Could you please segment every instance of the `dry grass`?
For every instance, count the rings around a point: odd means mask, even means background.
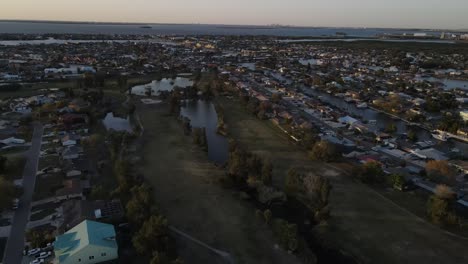
[[[332,216],[329,227],[322,235],[327,242],[342,249],[365,263],[468,263],[468,255],[466,251],[468,240],[452,235],[430,224],[389,200],[367,186],[356,183],[342,173],[346,167],[341,164],[333,167],[327,164],[310,161],[306,158],[307,154],[289,141],[271,122],[259,120],[245,111],[239,101],[220,98],[225,110],[225,116],[230,135],[251,150],[271,158],[276,170],[274,181],[279,187],[283,182],[287,169],[293,166],[303,166],[317,174],[332,178],[333,187],[331,195]]]
[[[214,247],[234,255],[237,263],[295,263],[294,257],[274,248],[274,241],[270,229],[256,219],[254,208],[247,202],[240,199],[236,193],[221,188],[217,182],[224,172],[208,161],[206,154],[193,144],[191,137],[185,136],[182,127],[173,116],[168,115],[167,105],[148,106],[138,105],[138,111],[145,130],[142,155],[144,159],[141,171],[153,186],[156,200],[172,225]],[[189,263],[215,263],[212,258],[209,262],[198,256],[206,255],[201,248],[195,252],[182,251],[181,256],[191,256]]]

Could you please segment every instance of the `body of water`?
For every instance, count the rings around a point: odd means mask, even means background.
[[[409,124],[405,122],[369,108],[362,109],[357,107],[354,103],[348,103],[343,100],[343,98],[336,97],[325,92],[304,87],[303,86],[304,91],[307,91],[307,94],[313,95],[314,97],[318,97],[321,101],[339,109],[346,114],[357,116],[362,121],[377,120],[375,126],[369,125],[367,126],[374,131],[384,131],[388,124],[394,124],[397,128],[397,133],[401,134],[406,133],[410,130],[414,131],[417,135],[419,141],[424,141],[429,140],[436,143],[435,149],[436,148],[442,151],[448,151],[453,148],[457,148],[463,153],[468,153],[468,144],[466,143],[454,140],[450,140],[446,142],[438,141],[437,139],[433,138],[430,132],[417,126],[409,126]]]
[[[177,77],[174,79],[165,78],[159,81],[155,80],[147,84],[134,86],[131,90],[131,94],[143,96],[148,95],[148,92],[151,91],[151,95],[158,95],[162,91],[172,91],[176,86],[178,87],[185,88],[193,85],[193,81],[188,78],[182,77]]]
[[[115,117],[113,113],[109,111],[103,121],[103,123],[107,130],[124,131],[129,132],[133,132],[132,127],[130,123],[129,117],[125,118]]]
[[[439,43],[452,44],[456,43],[455,41],[447,40],[425,39],[375,39],[355,38],[351,39],[339,38],[332,38],[330,39],[299,39],[283,40],[279,40],[279,42],[286,43],[312,42],[333,42],[337,41],[342,42],[348,42],[367,41],[388,42],[400,42],[405,43],[409,42],[426,43]]]
[[[181,115],[190,119],[192,127],[197,127],[202,128],[203,126],[206,130],[206,134],[208,147],[208,156],[211,161],[219,164],[223,164],[227,161],[228,157],[228,140],[223,136],[216,133],[217,127],[217,114],[214,105],[210,101],[200,100],[194,101],[188,101],[182,104],[181,111]]]
[[[236,26],[214,25],[192,24],[99,24],[85,23],[81,24],[77,23],[17,22],[0,22],[0,33],[47,34],[45,33],[66,34],[134,34],[144,35],[148,34],[161,35],[264,35],[287,36],[336,36],[337,32],[343,33],[349,36],[360,37],[373,37],[384,34],[402,34],[425,33],[438,36],[442,32],[427,30],[397,29],[354,28],[311,27],[279,27],[257,26]],[[142,25],[147,25],[152,28],[141,28]]]
[[[49,38],[50,39],[28,40],[6,40],[0,41],[0,45],[8,46],[31,45],[49,45],[56,44],[60,45],[67,44],[93,43],[121,43],[132,42],[132,43],[136,42],[155,43],[169,45],[178,45],[174,42],[165,41],[151,40],[69,40]]]
[[[467,91],[468,91],[468,81],[464,80],[447,79],[449,78],[444,79],[432,77],[425,77],[421,78],[416,78],[419,80],[424,80],[435,83],[439,83],[442,84],[442,88],[446,89],[447,90],[458,89],[456,88],[461,89]]]

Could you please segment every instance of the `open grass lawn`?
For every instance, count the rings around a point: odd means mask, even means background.
[[[354,182],[347,174],[342,165],[330,165],[307,160],[305,152],[290,143],[288,139],[269,121],[262,121],[247,113],[236,99],[219,98],[225,109],[225,116],[230,135],[251,150],[271,158],[276,170],[274,181],[276,185],[281,186],[288,167],[305,165],[311,172],[332,178],[333,189],[330,197],[331,203],[332,217],[329,222],[329,228],[320,234],[325,242],[338,247],[357,258],[364,263],[468,263],[468,239],[456,236],[430,224],[367,186]]]
[[[183,134],[182,126],[174,116],[168,115],[168,106],[163,104],[154,106],[138,105],[138,111],[145,130],[142,142],[143,149],[140,153],[144,156],[141,167],[141,173],[147,178],[154,188],[154,194],[156,201],[164,214],[168,217],[170,224],[196,238],[214,247],[232,254],[238,263],[297,263],[295,257],[275,248],[275,240],[270,229],[256,219],[254,207],[247,202],[240,199],[237,193],[220,187],[218,180],[224,172],[208,161],[207,154],[192,143],[192,138]],[[180,255],[186,257],[186,263],[219,263],[214,258],[206,258],[208,252],[204,249],[191,244],[181,249]]]

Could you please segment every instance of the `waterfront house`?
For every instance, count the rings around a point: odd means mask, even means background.
[[[57,236],[54,245],[54,250],[57,261],[58,264],[77,264],[75,263],[91,264],[105,262],[118,259],[118,246],[116,240],[116,233],[113,225],[87,220],[85,220],[62,235]]]

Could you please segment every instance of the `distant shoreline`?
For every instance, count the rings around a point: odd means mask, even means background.
[[[347,29],[380,30],[422,31],[432,31],[439,32],[437,31],[450,32],[468,32],[468,29],[439,29],[417,28],[403,28],[381,27],[350,27],[344,26],[340,27],[334,26],[305,26],[283,25],[247,25],[225,24],[208,24],[186,23],[160,23],[138,22],[108,22],[86,21],[70,21],[48,20],[35,20],[5,19],[0,19],[0,23],[34,23],[57,24],[72,24],[95,25],[130,25],[128,26],[137,25],[184,25],[191,25],[214,26],[218,27],[223,28],[258,29],[274,29],[281,28],[304,29]]]

